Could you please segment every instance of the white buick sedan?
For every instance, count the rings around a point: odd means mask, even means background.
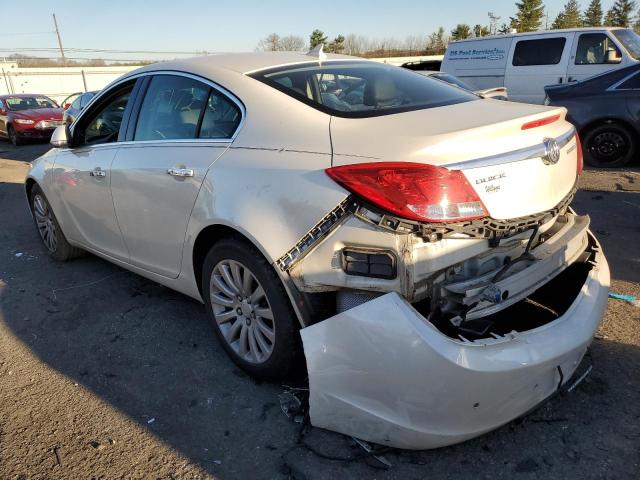
[[[67,261],[85,250],[203,302],[219,340],[234,362],[254,376],[276,379],[307,363],[311,423],[385,445],[409,448],[430,448],[455,443],[491,430],[523,414],[563,387],[574,374],[604,314],[610,274],[600,246],[589,230],[589,219],[569,207],[583,166],[580,142],[563,109],[490,100],[407,70],[351,57],[283,53],[217,55],[144,67],[118,79],[93,98],[70,128],[60,127],[51,138],[55,148],[34,162],[26,181],[26,194],[41,238],[53,258]]]

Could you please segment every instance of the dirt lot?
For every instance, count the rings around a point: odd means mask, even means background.
[[[602,478],[640,478],[640,309],[618,300],[610,300],[606,318],[586,360],[594,365],[592,374],[570,395],[555,398],[534,412],[487,435],[458,446],[425,452],[392,451],[384,455],[393,466],[384,472],[374,460],[357,458],[361,451],[347,437],[311,428],[300,442],[300,427],[281,414],[278,399],[282,386],[254,382],[232,365],[216,342],[201,304],[92,256],[61,265],[48,258],[29,217],[21,183],[29,161],[48,149],[44,144],[15,148],[0,142],[0,479],[231,478],[382,478],[387,479],[438,478]],[[613,269],[613,291],[640,296],[640,170],[585,173],[574,208],[589,213]]]

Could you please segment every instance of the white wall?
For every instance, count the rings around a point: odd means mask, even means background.
[[[100,90],[112,81],[124,74],[139,67],[136,66],[72,67],[35,68],[18,68],[16,64],[0,62],[0,94],[27,93],[44,94],[59,102],[72,93],[96,90]]]

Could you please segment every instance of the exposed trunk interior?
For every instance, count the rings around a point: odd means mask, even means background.
[[[522,332],[538,328],[559,318],[567,311],[578,295],[594,265],[593,258],[596,252],[589,246],[590,255],[574,263],[550,281],[522,300],[496,313],[472,320],[465,321],[458,325],[451,322],[452,315],[439,312],[431,313],[430,301],[426,300],[413,305],[426,318],[444,334],[454,339],[471,341],[486,338],[499,338],[512,332]]]

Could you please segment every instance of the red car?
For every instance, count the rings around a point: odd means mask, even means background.
[[[0,136],[6,137],[15,145],[20,145],[25,139],[40,139],[49,140],[55,128],[63,123],[63,109],[59,107],[55,101],[43,95],[28,94],[0,95]]]

